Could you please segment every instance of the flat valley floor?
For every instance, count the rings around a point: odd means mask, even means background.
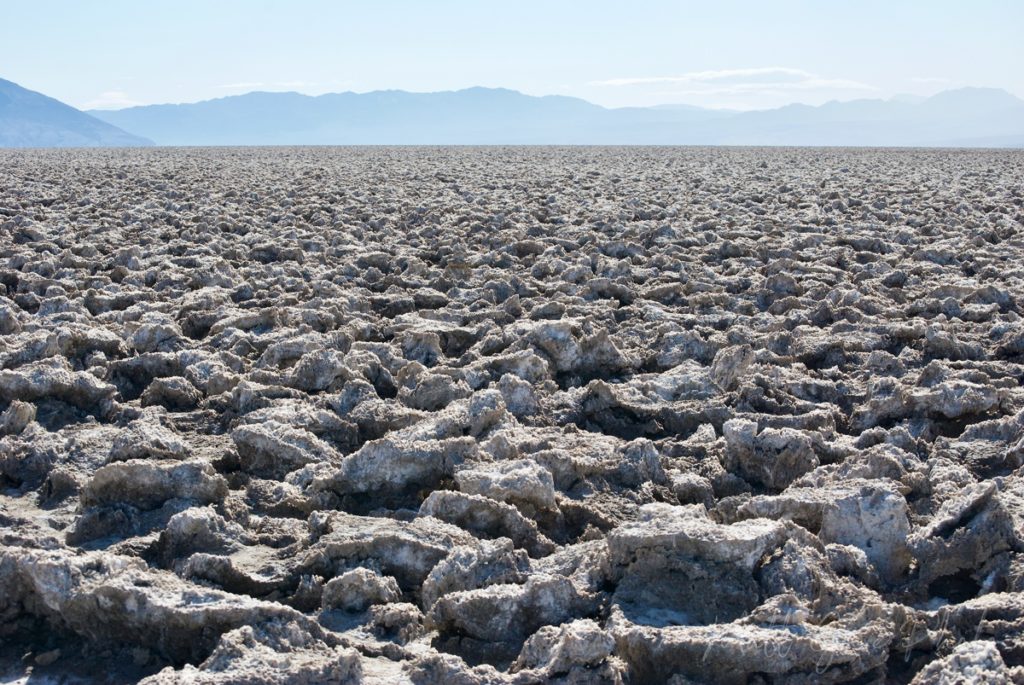
[[[497,147],[493,148],[270,148],[0,151],[0,677],[24,682],[524,684],[528,683],[1021,682],[1024,667],[1024,151]]]

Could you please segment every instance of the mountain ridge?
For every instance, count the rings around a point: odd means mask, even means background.
[[[153,105],[91,112],[95,117],[169,145],[434,144],[614,144],[943,146],[969,140],[1005,141],[1009,146],[1024,135],[1024,101],[1001,89],[969,88],[947,91],[916,101],[899,96],[889,99],[863,99],[812,106],[797,103],[770,110],[742,111],[706,109],[688,105],[606,108],[575,97],[559,95],[529,96],[510,89],[478,87],[420,94],[401,90],[330,93],[314,96],[291,92],[257,91],[192,103]]]
[[[76,109],[44,94],[30,90],[10,81],[0,78],[0,147],[84,147],[107,146],[138,146],[153,145],[152,141],[134,135],[96,117]]]
[[[171,103],[82,112],[52,98],[0,78],[0,146],[61,146],[207,145],[502,144],[719,145],[1024,147],[1024,101],[1002,89],[972,87],[943,91],[927,98],[898,95],[888,99],[833,100],[817,106],[795,103],[774,109],[747,111],[708,109],[683,104],[610,108],[566,95],[530,96],[511,89],[476,86],[459,90],[419,93],[393,89],[358,93],[351,91],[310,95],[294,92],[255,91],[190,103]]]

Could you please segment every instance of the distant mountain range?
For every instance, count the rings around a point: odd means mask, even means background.
[[[155,105],[84,113],[5,81],[0,81],[0,145],[139,145],[154,141],[160,145],[505,144],[804,145],[855,146],[950,146],[983,147],[1024,146],[1024,101],[1000,89],[967,88],[943,92],[931,97],[897,96],[888,100],[866,99],[812,106],[795,104],[775,109],[743,112],[676,105],[608,109],[577,98],[558,96],[536,97],[505,89],[478,88],[434,93],[413,93],[401,91],[350,92],[311,96],[294,93],[257,92],[194,103]]]
[[[12,82],[0,79],[0,147],[80,147],[153,145],[152,141],[127,132],[47,96],[24,88]]]
[[[453,92],[419,93],[396,91],[330,94],[314,97],[293,93],[258,92],[190,104],[148,106],[90,113],[107,122],[167,145],[325,144],[618,144],[968,146],[1019,145],[1024,138],[1024,101],[1002,90],[970,88],[948,91],[925,99],[904,98],[831,102],[821,106],[793,105],[771,110],[740,112],[681,106],[607,109],[576,98],[557,96],[535,97],[504,89],[472,88]]]

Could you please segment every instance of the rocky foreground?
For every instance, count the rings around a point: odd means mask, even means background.
[[[177,683],[477,683],[1022,682],[1024,657],[1024,152],[953,151],[620,149],[391,149],[383,148],[3,152],[0,167],[0,676],[59,681]]]

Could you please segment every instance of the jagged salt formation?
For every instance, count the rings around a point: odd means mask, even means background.
[[[394,682],[418,683],[1021,682],[1024,675],[1024,155],[1019,152],[687,149],[396,149],[385,148],[0,152],[0,675],[159,683]]]

